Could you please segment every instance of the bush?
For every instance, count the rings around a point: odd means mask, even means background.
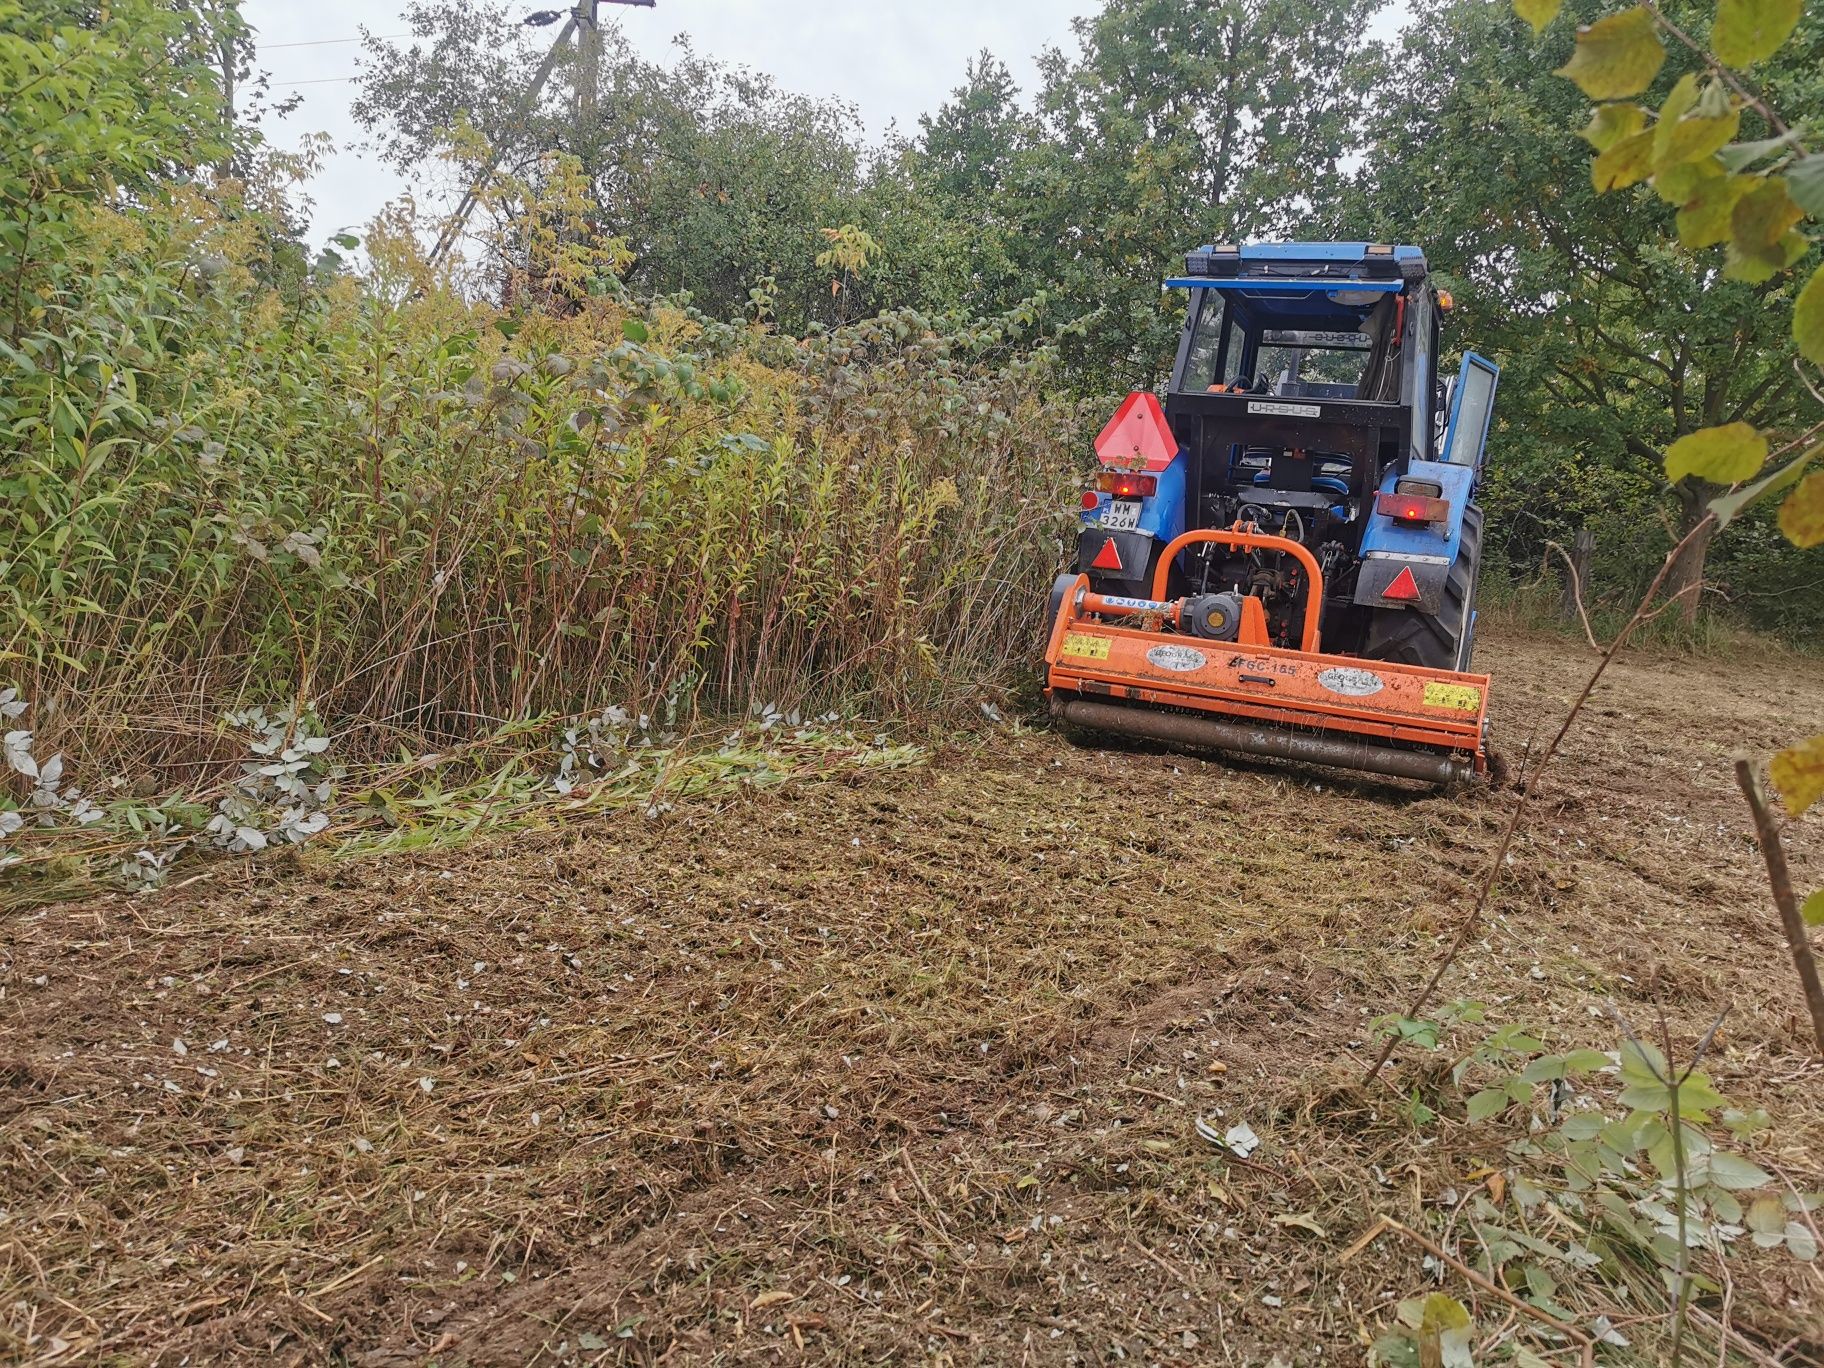
[[[1036,651],[1045,585],[1069,531],[1070,460],[1104,410],[1046,397],[1050,352],[1010,348],[1021,320],[962,328],[902,312],[797,341],[667,304],[636,312],[612,276],[613,243],[595,255],[561,232],[515,291],[520,314],[461,299],[425,275],[407,222],[383,225],[369,243],[376,270],[358,280],[325,261],[307,279],[286,276],[286,243],[236,206],[182,190],[153,205],[85,208],[58,312],[21,341],[36,370],[0,407],[10,446],[0,496],[21,515],[0,528],[0,633],[9,681],[40,702],[39,729],[84,760],[181,766],[214,755],[221,716],[244,706],[310,701],[345,748],[442,745],[536,713],[580,714],[612,703],[741,711],[761,701],[833,705],[899,717],[1010,683]]]

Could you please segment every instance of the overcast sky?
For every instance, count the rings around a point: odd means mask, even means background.
[[[877,137],[893,123],[914,132],[918,114],[934,109],[961,80],[967,59],[985,47],[1006,63],[1028,97],[1035,83],[1036,57],[1047,44],[1076,51],[1071,19],[1100,9],[1099,0],[918,0],[897,4],[847,0],[659,0],[653,9],[604,4],[638,51],[651,60],[666,61],[675,35],[686,34],[701,54],[769,73],[786,89],[848,101],[857,107],[871,135]],[[271,74],[274,99],[295,93],[303,97],[302,107],[284,120],[268,119],[264,132],[275,143],[289,149],[306,133],[327,132],[339,150],[309,189],[316,203],[309,237],[319,244],[329,233],[360,226],[388,200],[409,187],[436,196],[438,181],[412,186],[360,148],[361,132],[348,113],[362,49],[357,39],[363,27],[380,36],[404,35],[400,0],[244,0],[243,12],[257,32],[261,66]],[[567,0],[514,0],[514,12],[568,8]]]

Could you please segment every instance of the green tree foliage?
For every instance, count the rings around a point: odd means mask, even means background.
[[[1088,371],[1124,385],[1150,385],[1169,360],[1181,321],[1181,300],[1161,297],[1159,278],[1197,244],[1234,238],[1264,239],[1292,232],[1336,202],[1343,160],[1358,147],[1359,122],[1368,94],[1386,78],[1385,53],[1363,33],[1380,0],[1341,0],[1316,17],[1306,0],[1117,0],[1076,25],[1082,51],[1074,61],[1053,50],[1042,60],[1042,138],[1026,165],[1006,188],[1032,278],[1052,282],[1061,313],[1084,321],[1076,358]]]
[[[355,114],[375,133],[383,157],[406,170],[436,154],[448,156],[463,184],[482,176],[498,150],[500,175],[536,184],[544,154],[557,149],[577,158],[589,183],[597,231],[620,238],[632,255],[623,279],[637,293],[663,296],[687,290],[696,306],[716,316],[737,315],[764,280],[777,323],[791,331],[900,301],[874,298],[835,300],[815,255],[825,246],[821,230],[871,218],[859,123],[851,108],[784,92],[768,77],[719,65],[683,47],[670,67],[645,62],[610,28],[592,87],[579,99],[573,46],[566,45],[550,78],[528,108],[525,97],[555,33],[515,23],[507,5],[428,0],[409,9],[407,19],[422,41],[408,45],[373,42],[372,72],[354,101]],[[450,140],[448,131],[459,126],[477,135]]]
[[[450,146],[449,129],[471,127],[479,137],[454,140],[461,177],[480,176],[497,148],[508,175],[532,176],[545,149],[573,152],[592,180],[603,229],[621,237],[633,253],[629,287],[658,295],[688,289],[699,308],[726,315],[763,284],[779,324],[789,330],[890,306],[995,316],[1035,299],[1048,324],[1074,326],[1067,356],[1088,388],[1152,383],[1172,352],[1179,301],[1162,301],[1158,280],[1188,248],[1217,238],[1282,234],[1335,203],[1369,92],[1385,79],[1384,52],[1361,33],[1381,0],[1347,0],[1315,22],[1310,0],[1117,0],[1078,26],[1079,54],[1046,53],[1034,112],[1026,110],[1006,68],[984,52],[971,62],[950,101],[922,121],[918,138],[864,150],[852,109],[784,94],[765,78],[725,68],[685,51],[668,69],[643,62],[612,33],[594,84],[581,96],[567,47],[536,101],[524,103],[550,39],[542,29],[530,42],[504,6],[423,0],[408,13],[419,42],[373,45],[374,67],[355,104],[388,158],[407,168]],[[816,259],[823,230],[854,223],[880,243],[882,267],[834,294]]]
[[[1789,360],[1792,282],[1778,275],[1706,268],[1692,254],[1718,235],[1692,231],[1699,179],[1725,143],[1763,136],[1762,120],[1700,81],[1697,55],[1660,45],[1643,10],[1609,19],[1595,0],[1573,0],[1555,25],[1553,6],[1524,6],[1522,16],[1550,24],[1539,39],[1505,7],[1468,0],[1432,0],[1420,8],[1405,42],[1406,80],[1378,113],[1364,188],[1376,233],[1419,241],[1458,287],[1460,333],[1504,361],[1502,457],[1490,496],[1510,559],[1535,557],[1542,542],[1592,524],[1617,588],[1635,588],[1673,539],[1695,528],[1753,448],[1693,435],[1708,429],[1792,432],[1814,405]],[[1820,31],[1812,27],[1758,73],[1768,87],[1812,108],[1823,94]],[[1759,606],[1764,547],[1753,560],[1724,561],[1725,590]],[[1701,532],[1671,586],[1694,614],[1710,538]],[[1673,121],[1652,126],[1632,98],[1654,84],[1673,93]],[[1574,79],[1615,96],[1594,115]],[[1781,572],[1786,581],[1824,573],[1815,563]]]
[[[130,0],[101,8],[69,0],[0,0],[0,257],[8,359],[31,375],[38,354],[55,345],[59,324],[51,315],[71,280],[72,252],[83,207],[112,198],[155,195],[165,179],[184,176],[201,162],[228,155],[229,132],[213,67],[223,41],[232,44],[238,31],[218,30],[217,24],[238,24],[230,11]]]

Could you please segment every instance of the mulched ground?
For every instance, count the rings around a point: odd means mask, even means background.
[[[1358,1363],[1396,1300],[1435,1284],[1416,1250],[1391,1239],[1343,1258],[1378,1215],[1446,1228],[1502,1137],[1446,1119],[1415,1129],[1403,1105],[1428,1064],[1407,1057],[1395,1086],[1361,1084],[1373,1019],[1411,994],[1479,879],[1512,794],[1437,795],[1302,770],[1076,746],[1042,731],[939,754],[927,768],[604,819],[425,855],[218,866],[188,887],[43,908],[9,924],[0,972],[0,1356],[16,1361],[510,1364],[566,1361]],[[1711,1069],[1721,1086],[1783,1118],[1768,1152],[1815,1186],[1824,1167],[1824,1066],[1807,1059],[1799,1002],[1729,768],[1733,753],[1775,750],[1824,717],[1824,684],[1813,661],[1754,656],[1618,666],[1556,768],[1488,927],[1446,986],[1568,1044],[1616,1045],[1605,1002],[1688,1043],[1730,1006]],[[1811,1363],[1824,1351],[1824,1278],[1794,1260],[1742,1258],[1731,1316],[1764,1362]],[[1516,764],[1545,740],[1589,662],[1561,639],[1492,642],[1499,742]],[[1263,1143],[1241,1164],[1198,1137],[1198,1117],[1220,1130],[1246,1121]],[[1800,883],[1824,884],[1824,841],[1815,822],[1792,841]]]

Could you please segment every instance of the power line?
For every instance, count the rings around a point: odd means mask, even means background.
[[[274,83],[272,89],[289,89],[312,85],[334,83],[344,83],[363,79],[358,74],[335,78],[322,78],[286,83]]]
[[[265,51],[292,48],[347,44],[367,41],[370,36],[376,42],[415,36],[408,33],[389,35],[372,35],[333,39],[264,44],[256,43],[258,50]]]

